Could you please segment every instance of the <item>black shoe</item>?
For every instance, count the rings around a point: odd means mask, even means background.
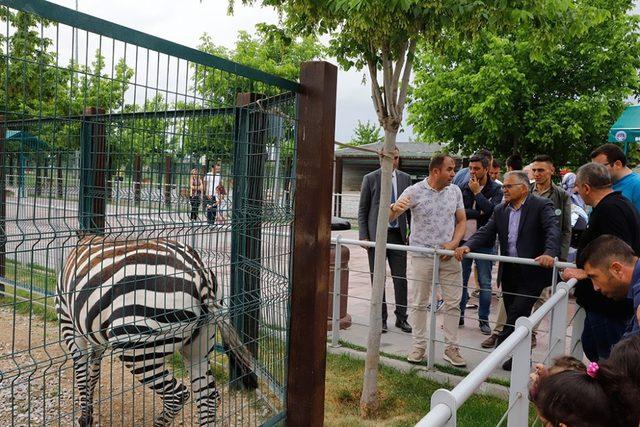
[[[492,330],[491,329],[488,322],[484,321],[481,321],[479,327],[480,325],[480,330],[482,334],[486,335],[490,335],[492,334]]]
[[[406,333],[410,333],[412,332],[412,328],[409,323],[405,320],[396,320],[395,325],[396,327],[400,329],[404,332]]]
[[[464,326],[465,323],[464,318],[465,317],[460,317],[459,322],[459,326]]]
[[[505,362],[503,363],[502,368],[503,370],[507,371],[511,371],[512,369],[512,358],[510,358]]]
[[[388,332],[388,329],[387,322],[385,319],[382,323],[382,332],[383,334]]]

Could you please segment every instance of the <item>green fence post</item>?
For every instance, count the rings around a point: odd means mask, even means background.
[[[5,160],[6,130],[4,122],[4,117],[0,115],[0,277],[6,277],[6,242],[7,238],[6,227],[6,185]],[[0,284],[0,296],[4,296],[5,289],[4,284]]]
[[[241,334],[243,341],[254,356],[258,357],[259,326],[260,318],[260,290],[261,282],[260,269],[261,259],[262,209],[263,185],[266,154],[266,115],[261,111],[254,111],[250,105],[263,96],[255,93],[239,93],[237,97],[237,105],[234,135],[234,162],[232,174],[234,178],[232,228],[232,250],[230,300],[232,323]],[[230,358],[230,385],[235,388],[240,387],[239,376],[236,361]]]
[[[80,163],[80,181],[79,218],[80,228],[84,233],[99,234],[104,234],[105,226],[106,202],[106,148],[105,127],[96,116],[104,114],[104,110],[90,107],[85,110],[82,125]]]
[[[141,201],[141,196],[142,174],[142,164],[141,155],[136,155],[134,159],[134,171],[133,175],[134,187],[134,204],[139,205]]]
[[[164,167],[164,199],[166,208],[171,206],[171,197],[172,175],[172,156],[165,156]]]

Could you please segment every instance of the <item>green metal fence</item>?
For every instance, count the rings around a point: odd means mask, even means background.
[[[274,423],[285,418],[287,379],[297,145],[299,84],[41,0],[0,0],[0,196],[0,421],[6,425],[68,425],[77,420],[88,425],[165,425],[174,417],[176,424],[260,425]],[[205,353],[206,368],[193,353]]]

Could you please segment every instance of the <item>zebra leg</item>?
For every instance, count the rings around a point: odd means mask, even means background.
[[[201,328],[197,336],[182,348],[185,365],[189,371],[195,400],[198,408],[200,426],[214,426],[216,421],[216,410],[221,398],[219,392],[216,387],[216,382],[210,367],[209,355],[213,349],[215,342],[215,327],[208,325]]]
[[[75,423],[80,427],[89,427],[93,425],[93,413],[92,390],[91,384],[93,367],[90,364],[90,357],[92,353],[89,349],[90,344],[86,338],[82,336],[75,336],[75,332],[69,324],[62,323],[62,336],[66,343],[73,360],[75,381],[78,392],[77,402],[80,408],[80,416]],[[99,364],[98,366],[98,375],[99,373]]]
[[[147,386],[157,393],[161,397],[163,404],[163,410],[160,416],[154,420],[153,427],[163,427],[171,425],[176,416],[189,398],[189,391],[185,385],[177,381],[165,366],[165,357],[171,354],[159,353],[154,353],[151,347],[150,352],[145,353],[144,349],[136,350],[124,350],[119,357],[125,365],[134,375],[140,383]]]

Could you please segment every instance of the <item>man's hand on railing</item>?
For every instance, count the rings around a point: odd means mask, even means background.
[[[454,251],[458,246],[457,242],[450,241],[450,242],[443,243],[441,246],[442,249]],[[452,257],[449,255],[441,255],[440,257],[442,261],[447,261]]]
[[[360,247],[366,250],[370,249],[369,248],[368,246],[362,245]],[[363,239],[360,240],[364,241],[369,241],[369,239],[363,238]]]
[[[535,258],[535,261],[539,263],[542,267],[549,268],[553,268],[555,262],[554,258],[548,255],[542,255]]]
[[[561,276],[564,281],[567,281],[571,279],[575,279],[580,280],[588,278],[588,277],[585,271],[581,269],[575,268],[567,268],[562,271]]]
[[[458,261],[462,261],[463,258],[465,254],[470,253],[470,248],[466,246],[462,246],[457,248],[454,250],[454,256]]]

